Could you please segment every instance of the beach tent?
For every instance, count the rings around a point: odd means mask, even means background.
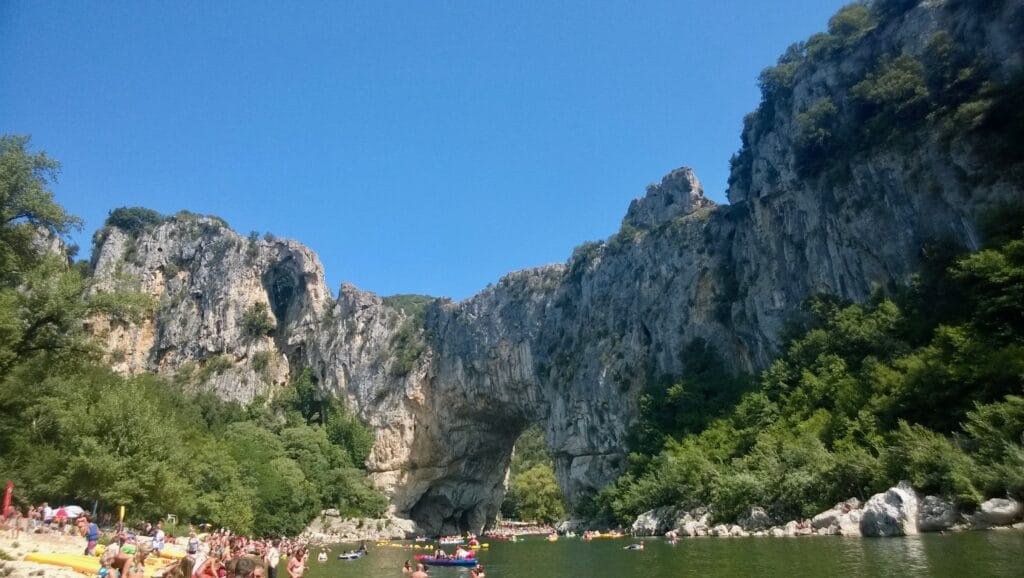
[[[63,509],[68,519],[74,519],[82,515],[86,511],[83,508],[75,505],[62,506],[62,507],[58,509]]]

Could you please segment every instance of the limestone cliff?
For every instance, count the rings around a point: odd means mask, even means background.
[[[159,299],[155,316],[141,322],[98,318],[93,326],[106,340],[112,359],[124,371],[157,370],[192,388],[209,387],[225,397],[248,401],[274,393],[298,367],[311,366],[324,392],[344,398],[375,429],[377,439],[367,464],[376,483],[390,495],[396,512],[410,516],[429,532],[479,529],[499,510],[512,445],[528,424],[543,423],[561,486],[574,505],[619,474],[627,451],[625,439],[642,385],[654,375],[685,373],[679,353],[695,338],[706,340],[740,370],[763,368],[777,350],[779,329],[811,292],[828,292],[856,300],[909,280],[929,242],[952,242],[971,249],[979,246],[979,219],[1002,202],[1021,200],[1020,159],[996,165],[977,133],[939,130],[935,115],[915,117],[885,139],[865,140],[860,120],[878,121],[871,85],[897,63],[916,74],[912,58],[925,58],[942,40],[977,64],[991,84],[1021,78],[1024,0],[985,2],[982,10],[963,2],[883,2],[884,10],[867,20],[834,19],[829,33],[791,50],[766,81],[766,99],[746,124],[743,148],[734,160],[728,207],[708,201],[691,169],[676,169],[629,206],[621,231],[605,242],[583,244],[566,263],[512,273],[477,295],[458,303],[439,298],[419,312],[347,285],[332,299],[316,256],[296,242],[240,238],[215,219],[184,214],[133,236],[115,228],[103,232],[94,253],[95,291],[138,290]],[[253,335],[244,319],[263,303],[275,329]],[[972,118],[968,126],[983,127],[986,119]]]

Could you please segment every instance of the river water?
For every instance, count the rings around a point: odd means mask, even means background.
[[[871,576],[1024,577],[1024,530],[997,530],[876,539],[810,536],[795,538],[682,538],[674,547],[659,539],[644,539],[645,549],[641,551],[624,551],[623,546],[638,541],[633,539],[596,539],[589,542],[564,538],[552,543],[541,537],[532,537],[518,543],[490,542],[490,548],[477,554],[489,578],[579,578],[583,577],[672,578],[683,576]],[[335,558],[345,547],[335,546],[327,563],[316,563],[316,551],[312,552],[308,578],[400,577],[402,564],[421,551],[385,546],[371,546],[369,555],[357,561],[340,561]],[[429,573],[434,578],[468,578],[468,570],[455,568],[432,568]]]

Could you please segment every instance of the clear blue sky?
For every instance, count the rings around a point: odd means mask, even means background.
[[[0,133],[32,134],[34,145],[64,163],[61,179],[54,187],[59,202],[85,219],[86,229],[75,238],[87,255],[90,236],[113,207],[143,205],[169,214],[181,209],[222,216],[242,235],[256,229],[299,240],[319,252],[333,291],[343,280],[382,294],[419,293],[465,298],[512,270],[566,260],[575,245],[614,234],[630,200],[674,167],[692,165],[712,199],[724,201],[729,156],[738,149],[741,118],[758,104],[757,74],[791,44],[823,29],[844,0],[608,2],[489,2],[72,2],[0,1]]]

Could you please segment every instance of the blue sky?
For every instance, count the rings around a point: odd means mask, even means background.
[[[243,235],[252,230],[298,239],[319,253],[333,291],[344,280],[383,295],[413,292],[464,299],[509,271],[566,260],[575,245],[614,234],[631,199],[677,166],[693,166],[711,198],[724,203],[729,156],[738,149],[742,117],[758,104],[757,75],[790,44],[826,28],[828,17],[846,2],[829,0],[616,2],[204,2],[56,2],[9,0],[0,3],[0,133],[32,134],[34,146],[63,162],[56,198],[87,223],[76,239],[87,255],[90,237],[112,207],[146,206],[168,214],[181,210],[220,215]]]

